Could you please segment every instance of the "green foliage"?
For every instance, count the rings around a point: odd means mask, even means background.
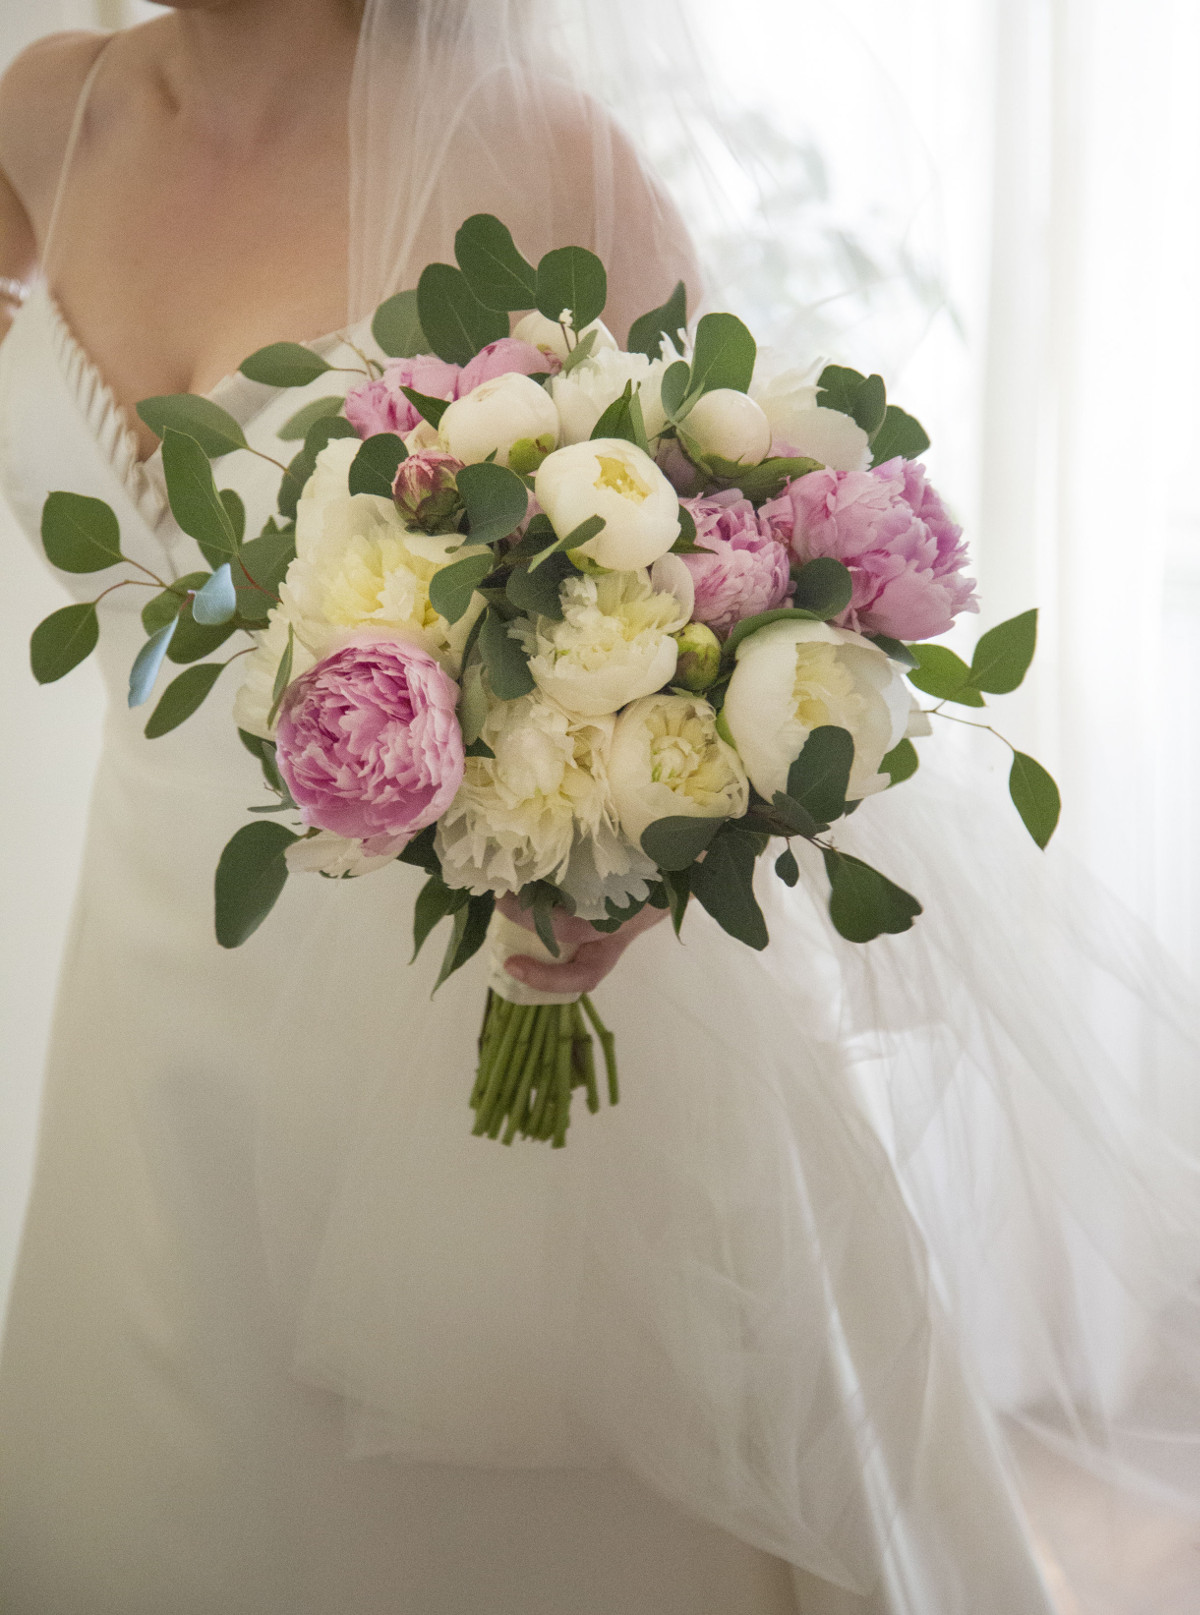
[[[159,438],[164,439],[168,428],[190,436],[209,458],[220,457],[234,450],[247,448],[247,442],[242,428],[233,416],[206,397],[189,393],[180,393],[149,398],[139,401],[136,407],[139,417]]]
[[[277,600],[279,587],[295,554],[294,533],[268,530],[242,547],[231,570],[237,592],[239,617],[250,622],[265,622],[270,610]]]
[[[648,453],[649,446],[639,394],[632,381],[627,383],[621,395],[602,412],[591,434],[591,440],[609,439],[614,438],[628,441]]]
[[[507,598],[518,612],[525,614],[538,614],[554,620],[562,620],[563,614],[560,594],[561,584],[567,577],[579,575],[579,571],[564,553],[558,552],[549,557],[544,565],[534,570],[519,566],[510,573],[506,589]]]
[[[794,888],[799,881],[800,873],[798,863],[789,844],[777,859],[774,866],[777,876],[790,888]]]
[[[457,232],[455,239],[455,257],[475,296],[489,309],[507,311],[525,310],[534,307],[537,296],[538,272],[525,260],[516,247],[510,231],[495,216],[480,213],[469,217]]]
[[[669,418],[674,419],[679,412],[688,393],[690,384],[690,367],[685,361],[679,360],[671,363],[663,374],[661,384],[660,395],[663,408]]]
[[[294,520],[297,512],[298,502],[304,487],[314,471],[318,454],[336,437],[356,438],[357,434],[349,422],[342,416],[323,415],[313,422],[306,435],[304,446],[289,464],[281,483],[278,501],[279,512],[289,520]]]
[[[341,395],[330,395],[311,401],[290,417],[278,431],[276,435],[283,441],[303,441],[310,429],[318,420],[340,414],[345,401]]]
[[[205,559],[213,569],[236,556],[239,547],[237,530],[228,510],[218,494],[207,455],[193,437],[167,427],[163,441],[162,460],[170,507],[181,529],[195,539]]]
[[[829,910],[834,926],[843,937],[854,942],[865,943],[884,933],[895,934],[910,930],[914,918],[923,911],[918,901],[875,869],[858,859],[832,849],[823,849],[824,862],[831,887]]]
[[[219,497],[224,507],[234,534],[235,543],[240,547],[244,538],[246,516],[244,502],[235,490],[227,488],[219,490]]]
[[[919,757],[916,749],[911,740],[903,738],[895,747],[884,756],[880,764],[880,772],[889,774],[892,787],[902,783],[914,775],[919,768]]]
[[[703,393],[721,388],[747,392],[752,379],[757,351],[755,339],[740,319],[729,313],[712,313],[704,316],[698,324],[691,368],[691,392]]]
[[[261,819],[238,830],[224,848],[217,867],[214,886],[216,936],[221,947],[234,948],[242,945],[259,926],[275,904],[287,880],[286,849],[300,837],[280,824]]]
[[[1057,826],[1061,810],[1061,797],[1054,779],[1036,760],[1015,749],[1009,779],[1010,795],[1027,830],[1040,849],[1046,847]]]
[[[200,707],[212,689],[226,664],[218,662],[207,662],[188,667],[171,682],[161,696],[145,727],[144,733],[148,739],[158,738],[180,725]]]
[[[626,346],[627,351],[643,353],[653,361],[659,358],[663,338],[668,337],[677,347],[687,324],[686,289],[684,282],[679,280],[666,303],[636,319],[631,326]]]
[[[283,699],[292,676],[295,639],[294,625],[289,624],[287,643],[277,668],[272,691],[272,705],[269,712],[267,728],[273,726]]]
[[[899,640],[880,634],[870,636],[873,643],[887,655],[906,669],[915,669],[919,664],[917,658],[909,647]]]
[[[813,730],[789,769],[787,795],[817,821],[828,824],[846,813],[846,793],[854,759],[854,742],[848,730],[834,725],[824,725]]]
[[[584,334],[569,351],[566,358],[563,362],[561,374],[568,375],[576,368],[590,358],[595,349],[599,330],[593,329]]]
[[[882,424],[872,442],[872,465],[878,465],[897,457],[917,459],[930,447],[930,438],[918,421],[897,406],[889,404]]]
[[[579,548],[602,531],[606,524],[604,518],[597,515],[588,518],[569,533],[557,539],[551,544],[538,550],[529,563],[530,572],[540,568],[549,558],[551,554],[559,550],[570,551]]]
[[[672,873],[686,871],[712,842],[726,820],[715,817],[676,815],[657,820],[647,826],[641,837],[641,848],[661,870]]]
[[[908,675],[910,683],[923,692],[941,700],[950,700],[966,706],[981,707],[985,705],[984,698],[972,684],[971,671],[959,656],[945,646],[926,644],[915,644],[910,647],[918,662],[918,667]]]
[[[393,358],[411,357],[430,352],[429,344],[420,322],[417,291],[410,289],[396,294],[383,302],[377,309],[372,321],[372,334],[383,354]]]
[[[241,373],[253,381],[277,388],[304,387],[332,368],[324,359],[305,346],[292,342],[277,342],[260,348],[243,361],[239,368]]]
[[[128,704],[131,709],[145,703],[151,695],[160,669],[178,625],[177,619],[160,629],[148,639],[138,652],[131,669],[129,680]]]
[[[203,626],[217,626],[230,621],[236,613],[237,603],[236,591],[232,581],[230,563],[226,561],[212,574],[193,599],[191,608],[193,620]]]
[[[196,662],[212,654],[235,632],[236,624],[232,621],[212,626],[200,625],[194,621],[190,602],[185,605],[175,621],[175,632],[168,646],[167,655],[172,662],[181,665]]]
[[[795,589],[792,608],[811,612],[818,620],[827,621],[838,616],[849,606],[853,591],[853,580],[846,566],[832,557],[818,557],[800,566],[794,573]]]
[[[98,613],[93,602],[68,605],[53,612],[33,629],[30,645],[30,659],[33,676],[41,684],[57,681],[85,659],[95,649],[99,635]]]
[[[420,831],[397,856],[397,861],[422,869],[428,873],[441,873],[441,866],[435,849],[436,825],[429,825]]]
[[[970,683],[976,689],[992,694],[1009,693],[1020,686],[1032,660],[1036,646],[1038,612],[1032,609],[1001,623],[981,636],[974,653],[970,669]]]
[[[757,506],[777,496],[788,481],[796,479],[820,468],[820,462],[806,457],[782,457],[768,458],[755,467],[743,467],[710,455],[703,461],[717,479],[729,486],[735,486]]]
[[[509,335],[508,318],[504,312],[487,308],[476,296],[462,271],[451,265],[433,262],[422,271],[417,290],[417,307],[420,323],[433,353],[447,362],[464,365],[486,345]]]
[[[600,259],[585,249],[572,246],[550,251],[539,262],[536,274],[536,307],[546,317],[557,322],[565,309],[570,310],[573,329],[579,333],[602,314],[607,301],[607,274]]]
[[[494,897],[490,892],[479,896],[470,897],[467,904],[454,913],[452,933],[435,987],[435,991],[458,969],[462,967],[483,945],[494,908]]]
[[[470,899],[467,890],[449,888],[438,873],[432,873],[419,894],[414,905],[414,946],[410,963],[415,961],[430,933],[441,920],[465,907]]]
[[[783,832],[789,835],[797,835],[810,839],[828,828],[827,824],[815,818],[809,810],[787,793],[777,791],[771,800],[775,819],[770,825],[772,833],[780,833],[781,827]]]
[[[75,574],[89,573],[105,569],[125,559],[121,553],[119,524],[111,508],[103,501],[69,492],[58,491],[49,493],[44,503],[41,524],[41,535],[45,553],[52,564],[61,570]]]
[[[560,958],[561,948],[554,931],[553,913],[560,894],[552,884],[544,881],[537,881],[524,886],[518,895],[519,903],[523,909],[532,911],[535,932],[552,958]]]
[[[491,689],[497,698],[504,701],[517,699],[531,692],[535,685],[525,654],[518,642],[510,636],[507,622],[493,609],[489,608],[482,621],[479,633],[478,644]]]
[[[408,386],[402,386],[401,391],[425,421],[436,429],[439,425],[443,416],[450,405],[451,400],[440,399],[422,393]]]
[[[474,592],[495,566],[494,558],[489,551],[457,561],[439,570],[429,582],[429,603],[451,624],[458,622],[468,609]]]
[[[401,438],[396,434],[387,432],[372,435],[363,441],[351,464],[348,475],[348,491],[352,494],[368,494],[391,500],[394,481],[399,468],[407,457],[407,450]]]
[[[710,845],[703,860],[695,864],[689,872],[692,894],[726,932],[755,950],[765,949],[769,941],[767,927],[753,890],[753,876],[757,857],[762,845],[761,837],[729,825]]]
[[[212,574],[205,572],[193,572],[175,581],[170,588],[152,597],[143,608],[141,615],[142,624],[147,635],[151,635],[179,615],[186,602],[187,592],[201,589]]]
[[[510,536],[525,519],[528,511],[529,497],[527,486],[516,473],[495,463],[484,462],[463,467],[456,477],[457,488],[466,510],[469,533],[473,542],[490,545]]]
[[[886,411],[886,390],[882,377],[876,374],[867,377],[848,367],[828,365],[819,377],[818,406],[841,412],[853,418],[870,439],[884,423]]]

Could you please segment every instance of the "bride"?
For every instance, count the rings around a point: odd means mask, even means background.
[[[695,912],[679,946],[667,927],[591,939],[572,965],[527,967],[536,986],[607,992],[622,1038],[625,1098],[563,1151],[480,1149],[463,1120],[483,966],[462,970],[431,1000],[433,961],[405,962],[416,872],[399,865],[365,883],[293,882],[272,923],[235,956],[211,941],[210,873],[254,786],[222,701],[153,744],[122,700],[142,603],[125,590],[99,649],[112,696],[50,1060],[36,1176],[0,1371],[0,1594],[11,1615],[626,1615],[1050,1615],[994,1406],[1122,1473],[1135,1465],[1182,1489],[1196,1482],[1195,1170],[1141,1098],[1136,1069],[1064,1021],[1056,980],[1083,994],[1100,975],[1154,1019],[1162,1094],[1189,1070],[1187,1036],[1119,948],[1080,955],[1025,853],[981,876],[972,849],[1008,834],[959,811],[955,780],[930,780],[913,810],[887,801],[861,835],[917,861],[923,811],[949,827],[936,862],[908,877],[945,919],[863,961],[838,944],[808,890],[764,892],[773,949],[750,958]],[[569,241],[597,250],[611,269],[609,321],[620,334],[681,277],[700,290],[683,226],[616,127],[556,68],[552,6],[488,0],[190,0],[122,34],[54,36],[18,59],[0,90],[2,262],[14,318],[0,351],[0,480],[31,538],[51,488],[104,497],[120,515],[125,553],[178,577],[192,567],[137,400],[179,390],[212,396],[277,458],[280,428],[301,402],[238,375],[242,356],[272,340],[306,340],[352,379],[376,304],[451,250],[453,228],[473,211],[499,214],[529,257]],[[271,467],[247,455],[221,468],[260,525],[275,503]],[[966,963],[991,949],[1004,991]],[[968,877],[987,899],[956,919]]]

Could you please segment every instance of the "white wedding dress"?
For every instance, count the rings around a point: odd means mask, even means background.
[[[814,887],[763,889],[774,947],[754,956],[693,911],[679,944],[665,925],[638,941],[597,995],[619,1038],[623,1096],[618,1109],[576,1117],[565,1152],[472,1139],[467,1105],[485,969],[478,958],[431,998],[438,942],[408,967],[416,871],[401,865],[352,883],[295,877],[264,927],[239,952],[222,952],[212,936],[212,873],[222,846],[263,793],[229,716],[236,671],[225,674],[198,717],[153,743],[124,697],[147,591],[129,587],[109,601],[98,652],[110,697],[79,898],[61,984],[35,1178],[0,1371],[0,1604],[7,1615],[835,1615],[1050,1615],[989,1400],[1022,1401],[1015,1369],[997,1391],[946,1316],[962,1284],[930,1263],[910,1167],[920,1152],[880,1119],[884,1093],[860,1034],[847,1035],[849,990]],[[127,422],[44,285],[37,286],[0,349],[0,480],[34,542],[46,492],[59,487],[106,499],[119,514],[125,553],[166,578],[195,569],[195,549],[168,512],[158,456],[140,464]],[[286,457],[277,428],[332,378],[282,394],[234,375],[211,393],[263,451]],[[258,458],[217,461],[218,484],[239,489],[254,533],[273,508],[279,472]],[[354,364],[336,334],[314,346]],[[96,578],[72,579],[78,597],[94,597]]]

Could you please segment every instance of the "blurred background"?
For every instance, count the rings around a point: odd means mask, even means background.
[[[998,727],[1057,774],[1066,804],[1058,844],[1083,858],[1165,942],[1183,971],[1200,972],[1200,478],[1194,447],[1200,427],[1200,9],[1193,0],[1067,0],[758,0],[759,33],[719,0],[682,0],[703,62],[721,65],[715,103],[726,141],[680,146],[676,124],[636,107],[632,118],[701,234],[715,302],[735,308],[791,356],[833,358],[885,374],[892,397],[921,419],[932,436],[931,475],[969,530],[984,608],[951,639],[966,654],[977,632],[1035,603],[1042,609],[1039,650],[1029,688],[1003,701]],[[41,1063],[81,843],[98,728],[99,694],[90,667],[39,691],[27,671],[30,628],[65,598],[6,517],[0,616],[0,684],[8,743],[0,793],[0,1304],[27,1190]],[[0,66],[38,35],[68,28],[116,29],[159,12],[135,0],[0,0]],[[1159,1615],[1198,1608],[1196,1569],[1172,1560],[1152,1596],[1119,1607]],[[678,63],[662,62],[663,96],[680,94]],[[995,788],[1002,791],[1008,755],[997,745]]]

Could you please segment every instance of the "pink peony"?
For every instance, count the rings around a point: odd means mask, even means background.
[[[784,546],[758,517],[752,504],[735,489],[680,501],[691,512],[697,528],[697,543],[712,554],[682,556],[695,584],[694,620],[707,624],[720,634],[725,634],[741,619],[778,606],[786,600],[790,587],[789,554]]]
[[[390,362],[381,377],[353,389],[346,396],[345,415],[362,439],[385,431],[403,435],[415,429],[422,417],[400,389],[405,385],[429,397],[452,400],[459,395],[460,368],[430,354]]]
[[[927,483],[924,466],[898,457],[866,472],[818,470],[789,483],[780,496],[762,507],[760,517],[800,563],[827,555],[847,565],[853,580],[853,594],[849,608],[836,620],[836,626],[908,640],[930,639],[947,631],[960,611],[978,611],[973,580],[963,575],[968,555],[958,526],[949,517],[936,491]]]
[[[548,357],[532,344],[511,337],[498,340],[483,348],[462,370],[457,397],[464,396],[478,386],[503,374],[516,373],[527,375],[542,374],[558,370],[562,364],[553,356]]]
[[[297,679],[289,688],[281,707],[277,734],[279,767],[306,824],[362,841],[366,856],[399,852],[418,831],[436,820],[450,804],[464,776],[464,745],[456,713],[458,687],[426,650],[403,642],[361,634]]]

